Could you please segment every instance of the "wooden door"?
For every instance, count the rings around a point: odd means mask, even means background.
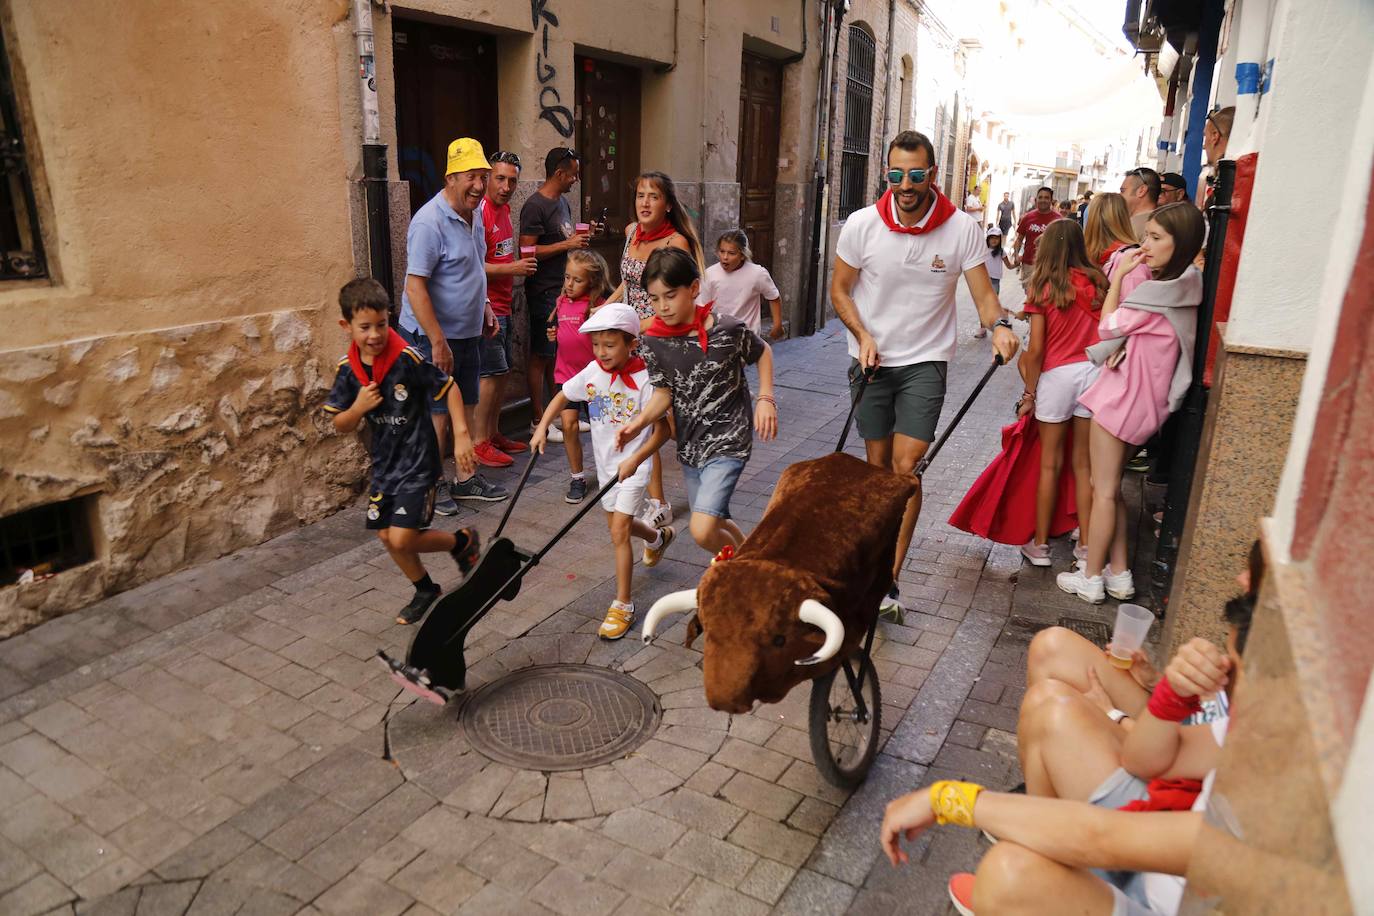
[[[749,237],[755,262],[772,271],[774,245],[775,191],[777,181],[781,101],[782,67],[777,62],[745,52],[742,59],[738,164],[738,178],[741,188],[741,223]],[[709,247],[714,240],[702,240]]]
[[[581,221],[599,221],[604,211],[608,228],[606,235],[593,242],[592,248],[602,254],[610,268],[613,286],[619,283],[619,267],[625,241],[624,227],[635,220],[633,179],[639,173],[640,99],[640,73],[635,68],[579,56],[576,69],[577,127],[576,145],[581,159],[581,182],[578,190],[581,206]]]
[[[442,189],[448,144],[460,137],[476,138],[488,153],[496,150],[499,140],[496,43],[493,36],[396,17],[393,28],[398,174],[410,184],[411,214]]]

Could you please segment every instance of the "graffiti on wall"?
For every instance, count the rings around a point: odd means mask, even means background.
[[[541,48],[536,55],[536,76],[540,86],[539,95],[540,117],[549,122],[562,137],[571,138],[574,132],[574,119],[571,110],[561,103],[561,95],[552,82],[557,77],[557,70],[549,61],[549,29],[559,27],[559,20],[553,11],[549,9],[550,0],[531,0],[532,27],[540,32]]]

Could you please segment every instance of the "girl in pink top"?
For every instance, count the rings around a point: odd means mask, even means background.
[[[753,262],[748,237],[742,229],[735,228],[723,233],[718,240],[716,250],[718,262],[705,270],[698,303],[714,302],[713,312],[718,315],[729,315],[737,318],[756,334],[761,333],[761,304],[766,301],[772,317],[771,340],[782,340],[784,333],[779,292],[768,270]]]
[[[607,265],[602,255],[587,249],[576,249],[568,253],[562,290],[547,330],[548,339],[558,344],[553,379],[558,387],[586,368],[595,359],[589,335],[580,333],[579,328],[605,299],[609,290]],[[561,411],[564,449],[567,455],[571,478],[565,501],[572,504],[580,503],[586,494],[586,482],[579,431],[579,411],[575,405]]]
[[[1092,603],[1100,603],[1108,593],[1122,601],[1134,596],[1133,578],[1128,564],[1125,508],[1118,495],[1126,457],[1158,430],[1170,413],[1176,385],[1186,386],[1188,372],[1180,372],[1179,359],[1192,361],[1192,333],[1187,322],[1194,322],[1202,287],[1191,265],[1202,245],[1205,227],[1200,211],[1189,203],[1174,203],[1152,212],[1140,248],[1119,252],[1111,269],[1111,284],[1103,304],[1099,331],[1104,341],[1123,338],[1127,341],[1107,359],[1096,381],[1078,400],[1092,412],[1090,447],[1093,500],[1085,560],[1078,567],[1057,577],[1058,587]],[[1150,295],[1143,289],[1132,289],[1132,302],[1154,302],[1140,308],[1118,307],[1126,297],[1122,289],[1143,263],[1151,272]],[[1174,286],[1190,301],[1165,301]]]

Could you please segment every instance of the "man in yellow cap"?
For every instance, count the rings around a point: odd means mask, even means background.
[[[460,137],[449,145],[444,187],[415,213],[408,230],[406,278],[400,318],[400,332],[428,359],[453,377],[462,395],[465,416],[451,418],[468,430],[474,429],[473,412],[479,397],[480,343],[484,331],[497,325],[487,298],[484,231],[479,207],[492,169],[478,140]],[[496,501],[508,498],[508,492],[475,473],[465,479],[455,479],[447,489],[441,487],[435,501],[435,512],[441,515],[457,514],[456,499]],[[447,441],[448,412],[444,404],[431,405],[432,417],[440,443]]]

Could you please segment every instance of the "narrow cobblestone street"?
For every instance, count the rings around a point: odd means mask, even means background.
[[[146,585],[0,644],[0,913],[108,913],[599,913],[944,913],[948,874],[974,865],[982,842],[976,832],[936,829],[900,871],[879,858],[877,830],[886,801],[931,777],[959,776],[1001,789],[1019,782],[1014,735],[1029,634],[1062,614],[1106,621],[1105,614],[1057,593],[1048,570],[1033,570],[1018,601],[1019,554],[953,530],[943,521],[996,450],[1020,381],[1014,369],[999,370],[925,478],[925,510],[901,581],[906,625],[882,622],[875,654],[882,687],[885,744],[865,785],[849,796],[823,782],[813,764],[805,728],[807,691],[798,687],[785,702],[733,717],[706,707],[697,652],[683,647],[681,620],[645,648],[637,635],[609,644],[594,634],[614,587],[603,526],[589,518],[529,575],[517,600],[498,605],[468,637],[469,689],[533,664],[573,661],[623,670],[648,686],[665,707],[658,734],[629,758],[581,772],[546,774],[491,763],[469,746],[449,709],[407,703],[372,657],[379,646],[403,653],[412,632],[391,622],[410,588],[352,510],[213,563]],[[782,468],[832,450],[847,409],[843,328],[835,321],[813,337],[785,342],[777,350],[781,436],[757,446],[735,496],[736,515],[746,528],[759,518]],[[507,529],[517,544],[538,545],[567,518],[561,454],[552,452],[535,471]],[[636,569],[636,599],[641,612],[666,591],[694,586],[708,558],[684,536],[655,570]],[[974,311],[960,285],[960,355],[951,368],[945,418],[952,415],[988,364],[987,343],[971,338]],[[459,519],[489,532],[504,506],[496,503]],[[669,482],[681,528],[686,509],[680,475],[670,460]],[[455,584],[451,566],[430,563],[445,587]],[[519,466],[492,478],[513,485]],[[1003,301],[1018,301],[1010,278]]]

